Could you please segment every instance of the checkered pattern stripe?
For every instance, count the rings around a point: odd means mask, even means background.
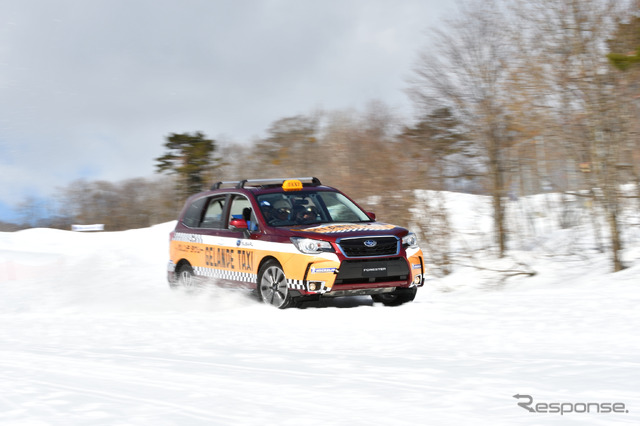
[[[173,238],[174,241],[178,241],[196,243],[203,243],[203,236],[198,234],[182,233],[175,233],[174,237]]]
[[[299,290],[306,290],[306,282],[302,280],[299,280],[287,279],[288,286],[290,289]]]
[[[236,281],[255,283],[257,282],[257,275],[250,273],[235,271],[202,267],[193,267],[195,275],[211,278]]]

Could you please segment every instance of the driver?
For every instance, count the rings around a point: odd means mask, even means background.
[[[274,208],[274,220],[285,221],[289,219],[290,211],[291,213],[290,204],[284,200],[280,200],[275,202],[273,206]]]
[[[315,207],[304,207],[299,209],[296,213],[295,219],[297,223],[309,223],[315,221],[317,217],[317,211]]]

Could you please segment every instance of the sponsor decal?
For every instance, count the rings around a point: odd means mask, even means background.
[[[362,224],[346,224],[328,225],[324,225],[312,228],[305,229],[306,232],[327,233],[334,233],[354,231],[366,231],[383,230],[387,230],[394,229],[396,225],[382,224],[368,224],[364,223]]]
[[[253,271],[254,257],[253,251],[219,247],[205,247],[205,264],[207,267],[228,269],[242,271]]]
[[[176,246],[178,251],[189,253],[198,254],[202,252],[203,250],[199,245],[189,244],[178,243]]]
[[[311,273],[333,273],[337,271],[337,268],[333,267],[323,268],[316,268],[312,267],[310,270]]]

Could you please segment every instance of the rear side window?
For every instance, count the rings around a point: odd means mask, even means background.
[[[183,224],[193,228],[198,227],[202,216],[202,209],[207,199],[203,198],[197,200],[189,206],[184,216],[183,220]]]
[[[226,197],[216,197],[209,199],[204,216],[202,222],[201,227],[206,228],[213,228],[217,229],[224,228],[223,219],[223,215]]]
[[[222,228],[222,215],[224,210],[225,198],[223,195],[222,197],[202,198],[195,201],[189,206],[183,218],[182,223],[187,226],[193,228]]]

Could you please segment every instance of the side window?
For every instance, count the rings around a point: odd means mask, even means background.
[[[242,219],[246,220],[249,226],[249,230],[252,231],[257,230],[257,223],[254,212],[252,210],[250,201],[246,198],[242,196],[236,196],[232,201],[231,207],[230,209],[229,220],[234,219]]]
[[[226,200],[224,196],[220,197],[210,198],[207,204],[203,219],[201,225],[202,228],[216,228],[214,229],[224,228],[222,217]]]
[[[202,211],[204,206],[207,201],[207,198],[201,198],[192,203],[188,208],[182,220],[183,224],[189,227],[194,228],[199,227],[202,216]]]

